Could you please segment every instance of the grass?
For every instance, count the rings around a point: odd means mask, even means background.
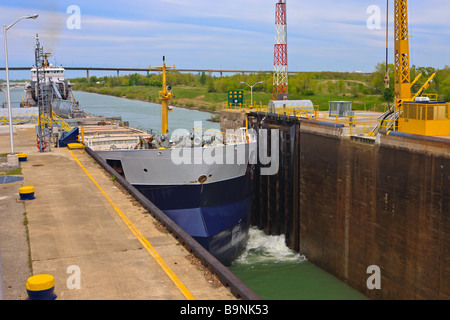
[[[22,175],[22,168],[20,167],[19,167],[12,169],[0,170],[0,176],[17,175]],[[5,154],[0,154],[0,158],[6,158],[9,153],[3,153]]]
[[[0,176],[18,175],[22,175],[22,168],[20,167],[17,168],[8,170],[0,170]]]
[[[26,230],[26,235],[28,247],[28,255],[29,267],[30,269],[32,275],[33,273],[33,269],[31,252],[30,237],[29,233],[28,224],[27,212],[25,212],[23,213],[24,217],[24,221],[23,224]]]
[[[212,112],[220,111],[223,103],[227,101],[227,94],[218,92],[208,92],[207,86],[192,86],[180,85],[173,88],[173,97],[171,105]],[[381,95],[367,95],[361,94],[355,97],[349,92],[340,94],[318,93],[311,95],[290,94],[289,100],[310,100],[322,110],[328,110],[329,101],[353,101],[353,110],[363,110],[384,111],[386,108],[386,104]],[[96,93],[139,100],[148,102],[159,103],[159,92],[160,88],[149,86],[127,86],[105,87],[97,87],[93,86],[91,87],[76,89]],[[253,92],[253,100],[255,105],[267,105],[272,99],[272,94],[265,92]],[[251,98],[249,92],[245,92],[246,103],[250,103]]]

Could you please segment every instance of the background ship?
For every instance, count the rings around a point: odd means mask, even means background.
[[[58,67],[54,66],[48,62],[49,53],[44,53],[45,61],[43,65],[43,70],[38,70],[36,66],[31,68],[31,81],[25,85],[25,98],[20,107],[36,107],[38,104],[38,82],[37,75],[38,71],[45,74],[45,88],[41,88],[40,90],[48,95],[47,98],[53,111],[60,117],[65,118],[82,118],[84,115],[83,110],[79,109],[79,104],[75,99],[72,89],[73,85],[69,81],[65,79],[65,70],[62,66]]]

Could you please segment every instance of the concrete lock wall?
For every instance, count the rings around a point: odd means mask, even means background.
[[[347,283],[372,299],[450,299],[450,143],[443,140],[431,141],[388,135],[379,136],[376,143],[366,144],[343,135],[342,128],[324,125],[317,122],[250,114],[249,123],[260,128],[280,128],[280,170],[276,176],[258,176],[259,168],[256,169],[252,223],[270,234],[285,234],[288,246],[306,256],[308,260]],[[377,273],[372,271],[373,266],[379,268],[380,289],[368,288],[368,280]]]
[[[449,146],[442,145],[448,152],[444,152],[438,147],[419,142],[415,148],[408,145],[408,139],[384,136],[380,144],[366,145],[331,135],[320,135],[305,128],[301,131],[300,146],[300,251],[319,266],[337,276],[371,298],[388,299],[450,299],[450,293],[450,224],[450,159]],[[368,289],[366,280],[372,275],[366,271],[371,266],[379,266],[381,275],[381,289]]]

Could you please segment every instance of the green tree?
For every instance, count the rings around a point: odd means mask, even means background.
[[[207,82],[207,92],[210,93],[216,92],[216,91],[213,78],[211,77],[210,77]]]
[[[395,67],[392,63],[388,65],[388,70],[390,81],[389,89],[385,88],[385,84],[386,64],[384,63],[379,63],[375,66],[375,70],[372,75],[372,79],[370,83],[371,87],[372,94],[381,94],[385,100],[392,100],[394,96],[395,89],[394,74]]]
[[[345,90],[346,84],[344,80],[340,79],[337,84],[338,93],[341,93],[339,94],[345,93]]]
[[[207,80],[207,76],[206,76],[205,72],[202,72],[201,77],[200,75],[199,81],[201,85],[205,85]]]
[[[327,80],[327,92],[330,94],[334,93],[336,88],[336,87],[333,81],[329,80],[328,82]]]

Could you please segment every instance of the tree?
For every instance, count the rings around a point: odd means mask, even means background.
[[[327,81],[327,92],[330,94],[334,93],[335,91],[336,86],[335,86],[334,82],[330,80],[331,81]]]
[[[345,93],[345,88],[346,84],[344,80],[340,79],[337,84],[338,92],[338,93],[343,94],[341,93]]]
[[[199,80],[200,82],[200,84],[205,85],[207,80],[207,76],[206,76],[205,72],[202,72],[202,73]]]
[[[388,70],[390,81],[390,85],[388,89],[385,88],[385,84],[386,64],[384,63],[378,63],[375,68],[375,72],[372,75],[371,85],[371,89],[372,93],[377,94],[381,94],[385,100],[392,100],[394,97],[395,88],[394,75],[394,71],[395,67],[392,63],[388,65]]]
[[[215,86],[214,85],[214,81],[212,77],[210,77],[207,82],[207,92],[209,93],[216,92]]]

